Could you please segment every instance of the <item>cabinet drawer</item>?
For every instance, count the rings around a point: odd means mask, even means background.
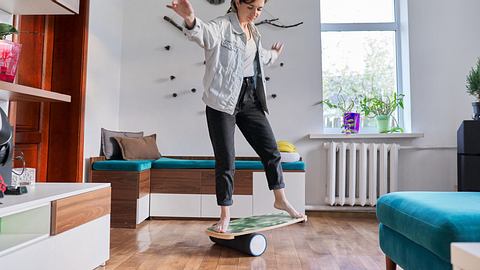
[[[200,217],[201,213],[201,195],[191,194],[192,195],[184,194],[151,194],[150,201],[150,216],[159,217]]]
[[[201,182],[202,170],[165,170],[161,170],[152,170],[151,177],[151,193],[160,193],[183,194],[201,194]]]
[[[106,215],[110,214],[111,208],[110,202],[111,200],[111,192],[110,188],[104,188],[102,189],[57,200],[52,202],[51,215],[51,235],[56,235]]]

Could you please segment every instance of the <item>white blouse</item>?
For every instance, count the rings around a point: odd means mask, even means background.
[[[250,77],[255,75],[254,72],[254,63],[256,55],[257,49],[256,44],[253,37],[247,41],[246,47],[246,51],[244,57],[244,77]]]

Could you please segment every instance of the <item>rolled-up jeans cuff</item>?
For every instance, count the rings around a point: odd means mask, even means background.
[[[272,185],[274,186],[269,186],[270,191],[271,190],[275,190],[285,188],[285,184],[283,183],[279,183],[281,184]]]
[[[217,201],[218,206],[231,206],[233,204],[233,200],[227,200],[223,201]]]

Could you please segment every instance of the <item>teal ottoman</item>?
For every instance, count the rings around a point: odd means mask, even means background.
[[[377,217],[380,223],[379,228],[379,240],[381,249],[385,253],[387,262],[387,269],[396,269],[396,264],[407,270],[416,270],[433,269],[437,270],[452,269],[450,258],[450,243],[455,242],[480,242],[480,192],[397,192],[384,195],[377,202]]]

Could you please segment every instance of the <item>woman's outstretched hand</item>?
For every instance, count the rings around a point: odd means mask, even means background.
[[[284,44],[279,42],[277,42],[273,44],[271,48],[272,50],[276,51],[279,56],[283,50],[284,46]]]
[[[193,26],[193,24],[195,17],[193,8],[191,4],[188,0],[173,0],[171,4],[166,6],[171,9],[184,19],[186,23],[189,27]]]

